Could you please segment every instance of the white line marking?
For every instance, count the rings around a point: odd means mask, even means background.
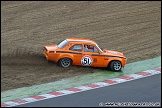
[[[43,94],[38,96],[43,96],[47,98],[57,97],[57,96],[49,94]]]
[[[4,102],[4,103],[9,105],[10,106],[15,106],[20,104],[15,102],[10,101],[8,102]]]
[[[92,83],[98,85],[99,85],[99,87],[107,86],[111,84],[109,84],[104,82],[95,82],[97,83]]]
[[[81,89],[81,91],[89,90],[93,88],[86,86],[81,86],[76,88]]]
[[[136,74],[130,74],[132,75],[127,75],[134,78],[135,79],[142,78],[144,76]]]
[[[29,98],[23,98],[23,100],[25,100],[29,102],[33,102],[37,100],[37,99],[32,98],[28,97]]]
[[[160,71],[156,70],[147,70],[142,72],[147,72],[152,74],[156,74],[161,73]]]
[[[55,92],[59,92],[64,93],[64,96],[66,94],[70,94],[75,93],[75,92],[67,90],[62,90],[58,91]]]
[[[118,82],[116,83],[119,83],[126,82],[127,80],[119,78],[115,78],[111,80]]]

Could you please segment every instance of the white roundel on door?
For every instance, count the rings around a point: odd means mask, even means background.
[[[92,63],[92,58],[88,55],[84,55],[86,56],[83,56],[81,60],[81,64],[84,66],[90,66]]]

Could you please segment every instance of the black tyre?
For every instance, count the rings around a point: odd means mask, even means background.
[[[113,71],[121,71],[122,65],[120,61],[112,61],[110,64],[110,69]]]
[[[65,67],[65,68],[70,66],[72,64],[72,60],[69,58],[63,58],[59,60],[59,64],[61,67]]]

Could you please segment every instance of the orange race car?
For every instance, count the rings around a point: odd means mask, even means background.
[[[51,44],[44,46],[43,53],[47,60],[49,61],[53,61],[57,63],[59,63],[60,66],[64,67],[68,67],[73,64],[73,65],[84,66],[101,67],[105,67],[109,68],[113,71],[120,71],[122,67],[124,67],[126,64],[127,59],[126,58],[123,54],[123,53],[115,51],[105,50],[102,49],[92,40],[81,38],[68,38],[57,44]]]

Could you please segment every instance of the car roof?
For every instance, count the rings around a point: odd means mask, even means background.
[[[86,38],[67,38],[66,40],[70,42],[85,42],[96,43],[94,41]]]

